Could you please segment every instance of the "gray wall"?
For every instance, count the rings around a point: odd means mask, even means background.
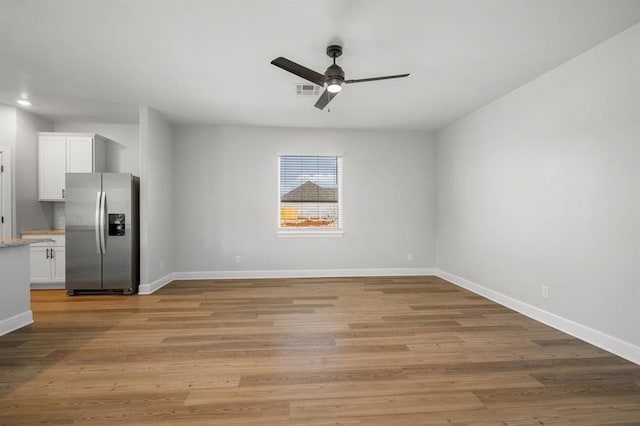
[[[15,204],[16,214],[14,218],[18,235],[24,230],[49,228],[53,227],[52,203],[38,202],[38,174],[37,170],[38,164],[38,137],[37,133],[41,131],[53,131],[53,123],[36,115],[17,108],[16,142],[14,175],[15,179]]]
[[[10,332],[33,322],[32,312],[30,308],[29,271],[29,246],[16,246],[0,248],[0,336]]]
[[[435,145],[428,134],[422,132],[325,130],[276,128],[194,127],[174,128],[173,164],[174,170],[174,246],[181,248],[175,252],[175,271],[205,271],[396,268],[429,268],[435,265]],[[278,238],[276,234],[278,219],[278,154],[343,155],[344,191],[344,236],[340,238]],[[407,262],[407,253],[415,255],[415,261]],[[235,256],[241,256],[242,263],[236,263]]]
[[[17,108],[8,105],[0,104],[0,145],[10,146],[13,150],[15,146],[16,120],[16,112]]]
[[[437,135],[438,175],[438,268],[503,294],[636,345],[640,343],[640,24],[630,29],[446,128]],[[549,299],[541,298],[541,285],[549,285]]]
[[[5,105],[0,105],[0,145],[5,145],[10,147],[12,151],[12,210],[13,228],[12,232],[16,237],[24,230],[33,229],[50,228],[52,224],[52,207],[50,203],[38,203],[37,168],[37,131],[50,131],[54,128],[51,122],[21,109]]]
[[[172,234],[174,226],[172,206],[173,202],[172,185],[173,176],[172,139],[172,128],[159,112],[146,107],[140,107],[140,182],[141,186],[140,201],[141,245],[141,284],[149,284],[174,271],[174,260]]]

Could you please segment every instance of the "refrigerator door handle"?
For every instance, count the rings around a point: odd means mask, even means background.
[[[101,229],[100,224],[101,202],[101,192],[97,192],[96,200],[95,217],[95,237],[97,253],[102,255],[101,246],[101,237],[100,233]]]
[[[106,230],[105,226],[106,214],[106,192],[101,192],[100,221],[100,237],[101,251],[103,254],[106,253],[106,236],[105,234]]]

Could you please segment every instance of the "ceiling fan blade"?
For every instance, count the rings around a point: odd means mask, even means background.
[[[326,106],[339,92],[335,93],[332,93],[327,90],[325,90],[321,95],[315,105],[315,107],[321,110],[325,108]]]
[[[356,83],[373,81],[380,80],[390,79],[401,78],[406,77],[410,75],[408,72],[407,74],[403,74],[387,76],[370,78],[345,80],[344,82],[345,84]]]
[[[298,64],[287,59],[283,57],[279,57],[270,62],[274,65],[307,80],[320,86],[323,86],[327,78],[324,75]]]

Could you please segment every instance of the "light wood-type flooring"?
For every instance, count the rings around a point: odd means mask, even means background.
[[[379,277],[369,278],[176,281],[150,296],[66,296],[62,290],[32,291],[34,324],[0,338],[0,425],[40,424],[169,425],[495,425],[579,425],[640,424],[640,367],[435,277]]]

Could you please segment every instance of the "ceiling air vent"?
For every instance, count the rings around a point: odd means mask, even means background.
[[[296,84],[296,93],[297,95],[306,96],[315,96],[319,95],[322,89],[320,86],[313,84],[307,84],[303,83],[301,84]]]

